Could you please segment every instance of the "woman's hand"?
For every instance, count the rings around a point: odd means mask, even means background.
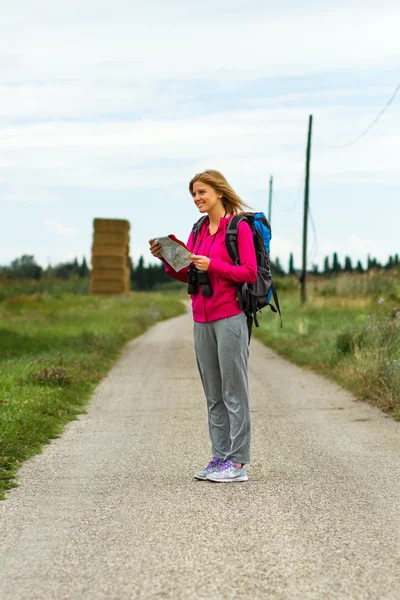
[[[197,269],[203,271],[207,271],[209,267],[210,263],[210,258],[209,258],[205,256],[193,255],[193,253],[190,257],[194,263]]]
[[[161,245],[153,239],[149,240],[150,247],[150,251],[153,256],[160,259],[162,258],[161,251]]]

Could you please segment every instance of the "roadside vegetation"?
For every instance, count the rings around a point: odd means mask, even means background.
[[[65,424],[82,412],[96,385],[109,370],[126,342],[142,333],[155,322],[181,314],[185,310],[178,293],[133,293],[128,297],[97,297],[63,292],[72,282],[55,282],[59,287],[52,292],[21,294],[21,289],[28,288],[33,282],[15,282],[14,291],[7,283],[7,296],[0,303],[0,498],[4,498],[4,491],[16,485],[15,478],[19,466],[27,458],[41,451],[43,444],[60,435]]]
[[[308,278],[308,300],[305,305],[300,304],[297,278],[287,277],[277,282],[283,313],[283,329],[269,311],[264,310],[260,320],[260,329],[254,328],[254,335],[283,356],[303,367],[308,368],[327,377],[354,393],[358,398],[371,402],[398,420],[400,419],[400,270],[384,271],[375,270],[362,274],[342,274],[328,278],[314,277]]]

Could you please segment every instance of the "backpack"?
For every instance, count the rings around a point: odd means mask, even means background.
[[[252,213],[245,212],[238,215],[234,215],[229,222],[225,240],[228,253],[235,265],[239,265],[240,261],[237,242],[239,225],[242,220],[246,221],[252,230],[257,262],[257,278],[254,284],[244,283],[237,287],[239,306],[246,313],[250,339],[253,321],[258,328],[257,312],[261,312],[262,308],[269,306],[272,311],[279,314],[282,328],[282,319],[278,297],[272,278],[270,266],[270,251],[271,227],[263,212]],[[194,243],[200,229],[209,216],[203,216],[194,224],[193,229]],[[272,297],[276,306],[271,304]]]

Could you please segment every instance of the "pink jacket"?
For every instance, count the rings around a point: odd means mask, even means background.
[[[237,297],[236,286],[245,282],[251,284],[256,281],[257,273],[257,265],[252,232],[247,222],[241,222],[238,229],[238,247],[240,259],[240,266],[234,265],[226,249],[225,236],[228,223],[232,216],[221,218],[217,232],[211,236],[209,232],[209,223],[207,219],[199,232],[194,245],[192,231],[186,246],[195,254],[206,256],[211,259],[208,271],[210,283],[213,293],[210,297],[203,296],[199,286],[199,294],[191,295],[193,318],[195,322],[208,322],[237,315],[241,312]],[[168,275],[183,282],[187,282],[188,267],[177,272],[163,260]]]

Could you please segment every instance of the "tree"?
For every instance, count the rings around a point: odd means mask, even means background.
[[[345,257],[344,271],[347,272],[352,272],[353,270],[352,262],[350,257],[348,256]]]
[[[30,255],[24,255],[16,259],[11,262],[11,266],[7,270],[9,276],[14,279],[18,278],[23,279],[23,278],[39,280],[41,278],[43,270],[35,261],[34,256]]]
[[[134,272],[134,278],[135,286],[137,290],[145,290],[149,288],[148,281],[148,276],[147,271],[144,265],[144,260],[143,256],[140,256],[137,267]]]
[[[372,258],[372,260],[368,254],[368,265],[367,270],[376,269],[382,268],[381,264],[378,262],[376,258]]]
[[[66,280],[70,278],[71,276],[75,275],[79,275],[79,265],[77,259],[71,262],[60,263],[54,267],[54,273],[56,277]]]
[[[335,251],[333,255],[333,260],[332,271],[337,274],[341,272],[342,268],[339,262],[337,253]]]
[[[364,269],[360,261],[361,260],[358,260],[357,265],[355,270],[359,273],[363,273],[364,271]]]
[[[275,262],[271,261],[271,271],[273,276],[283,277],[285,276],[285,272],[280,263],[279,258],[276,258]]]
[[[294,264],[294,260],[293,253],[290,253],[288,270],[288,274],[291,275],[295,274]]]
[[[393,257],[391,256],[390,255],[387,264],[383,267],[387,270],[388,270],[392,269],[394,264]]]
[[[86,258],[84,257],[82,261],[82,263],[78,270],[79,276],[79,277],[83,278],[88,277],[89,273],[89,269],[87,265]]]
[[[326,255],[324,262],[324,268],[323,273],[326,274],[330,273],[329,257],[327,256]]]

